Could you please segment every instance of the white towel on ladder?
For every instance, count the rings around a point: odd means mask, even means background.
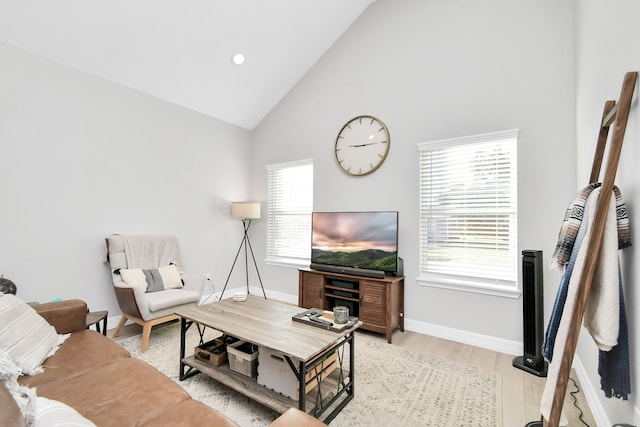
[[[618,259],[618,242],[615,195],[612,193],[599,256],[591,287],[584,318],[585,326],[591,334],[599,348],[606,351],[617,344],[619,328]],[[590,195],[585,206],[587,212],[580,227],[586,227],[585,234],[578,251],[572,274],[569,283],[566,299],[556,337],[552,360],[549,365],[545,387],[541,401],[541,413],[545,419],[549,421],[554,394],[558,379],[560,367],[569,331],[569,326],[574,309],[577,296],[577,290],[585,264],[600,188],[596,188]],[[567,420],[563,411],[561,416],[560,425],[567,426]]]

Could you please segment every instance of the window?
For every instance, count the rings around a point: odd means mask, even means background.
[[[417,283],[429,286],[450,288],[513,297],[519,297],[517,282],[518,261],[517,247],[517,130],[459,138],[418,144],[420,163],[420,276]]]
[[[311,160],[276,164],[267,166],[268,184],[267,235],[267,263],[275,265],[293,266],[297,267],[309,265],[310,259],[311,231],[311,215],[313,207],[313,164]]]

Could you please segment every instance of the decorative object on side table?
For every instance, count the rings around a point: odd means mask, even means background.
[[[248,251],[250,251],[256,271],[262,290],[265,299],[267,299],[253,251],[248,234],[252,219],[260,219],[261,210],[261,206],[259,202],[232,202],[231,211],[232,217],[242,219],[244,233],[233,263],[220,297],[222,299],[241,250],[244,246],[246,285],[248,294],[250,293],[249,286],[249,272]]]
[[[16,295],[17,291],[16,285],[10,280],[5,278],[4,275],[0,275],[0,293]]]

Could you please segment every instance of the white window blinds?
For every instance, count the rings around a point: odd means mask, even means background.
[[[494,287],[517,287],[517,281],[517,131],[507,131],[419,144],[420,166],[420,268],[421,278],[430,281]]]
[[[267,261],[284,263],[288,261],[294,264],[304,263],[308,264],[310,258],[311,226],[311,214],[313,207],[313,164],[311,160],[267,165],[268,185],[267,240]]]

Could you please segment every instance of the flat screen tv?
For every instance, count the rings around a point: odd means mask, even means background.
[[[398,270],[398,211],[377,211],[373,212],[312,212],[312,234],[311,267],[316,269],[357,274],[359,270],[366,271],[371,271],[395,275]]]

